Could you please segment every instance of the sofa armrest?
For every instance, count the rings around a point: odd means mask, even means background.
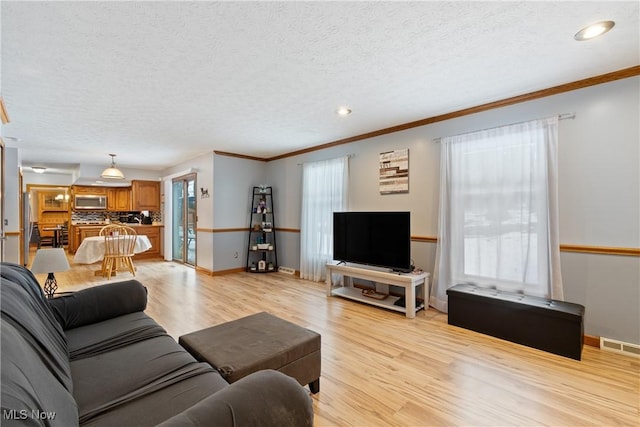
[[[307,391],[294,379],[280,372],[272,370],[262,370],[247,376],[197,403],[185,411],[163,422],[160,426],[165,427],[190,426],[220,426],[247,427],[256,426],[293,427],[312,426],[314,421],[312,401]]]
[[[51,307],[58,321],[65,330],[99,322],[131,313],[142,311],[146,308],[147,300],[147,290],[137,279],[119,282],[92,287],[63,296],[48,300]]]

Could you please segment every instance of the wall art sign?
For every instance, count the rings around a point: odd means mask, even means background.
[[[409,149],[396,150],[380,153],[379,174],[379,186],[380,194],[385,194],[408,193],[409,189]]]

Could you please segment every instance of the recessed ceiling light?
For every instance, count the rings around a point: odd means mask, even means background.
[[[45,172],[46,168],[47,167],[39,166],[32,166],[31,169],[36,173],[40,173],[40,174]]]
[[[615,21],[601,21],[590,25],[582,29],[574,35],[574,39],[578,41],[583,41],[587,40],[592,39],[608,32],[615,25]]]
[[[345,117],[343,116],[347,116],[352,113],[352,110],[347,107],[341,107],[335,112],[339,115]]]

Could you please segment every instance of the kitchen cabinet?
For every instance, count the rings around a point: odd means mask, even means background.
[[[118,211],[123,212],[132,210],[131,195],[131,191],[130,187],[113,187],[108,189],[107,194],[107,207],[108,211]]]
[[[62,225],[69,221],[69,204],[64,191],[47,191],[39,190],[38,194],[37,221],[39,225],[39,231],[41,236],[53,236],[53,232],[46,229]]]
[[[71,225],[69,231],[69,242],[68,249],[70,253],[75,253],[83,240],[88,237],[97,236],[99,235],[100,231],[105,225],[101,225],[85,226]]]
[[[69,205],[68,201],[69,197],[64,191],[38,191],[38,196],[39,210],[42,212],[46,211],[49,212],[55,211],[60,212],[67,212]]]
[[[97,227],[81,227],[80,230],[80,244],[85,238],[89,237],[98,236],[100,235],[100,231],[103,227],[104,226],[99,226]]]
[[[139,211],[146,210],[151,211],[160,211],[160,181],[155,181],[133,180],[131,189],[132,211]]]
[[[74,194],[93,195],[107,195],[107,187],[89,186],[72,186],[72,190]]]
[[[140,235],[146,235],[153,246],[148,250],[144,252],[139,253],[134,256],[134,259],[141,259],[148,258],[159,257],[163,255],[162,246],[162,239],[161,239],[163,227],[159,226],[150,226],[140,225],[131,227]]]
[[[79,244],[79,228],[73,225],[69,225],[69,237],[68,252],[71,254],[75,253]]]

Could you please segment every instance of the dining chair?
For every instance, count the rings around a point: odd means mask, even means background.
[[[54,241],[53,236],[42,236],[39,229],[38,222],[32,222],[32,232],[31,236],[30,243],[34,243],[37,244],[37,249],[39,249],[43,246],[49,246],[54,247]]]
[[[134,251],[137,237],[137,232],[131,227],[115,224],[110,224],[101,229],[100,234],[105,240],[105,251],[102,266],[102,272],[109,280],[111,276],[118,268],[119,264],[125,268],[135,276],[135,269],[133,262]]]
[[[63,247],[68,246],[69,240],[69,233],[68,220],[67,222],[66,220],[60,228],[60,239],[59,243],[60,247]]]

